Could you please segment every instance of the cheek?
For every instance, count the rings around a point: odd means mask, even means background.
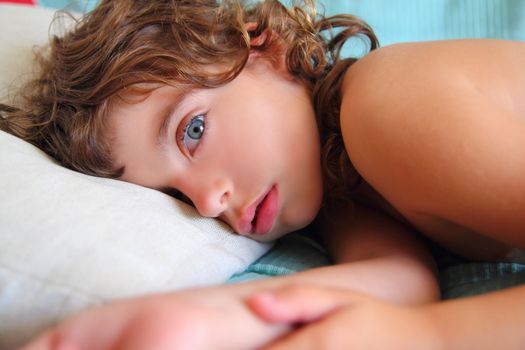
[[[297,180],[297,183],[301,185],[296,188],[297,194],[292,196],[290,200],[290,205],[287,206],[287,212],[285,213],[289,221],[292,222],[301,227],[307,225],[314,220],[318,212],[319,212],[322,201],[323,191],[321,175],[318,167],[311,169],[307,176]]]
[[[294,148],[295,152],[291,153],[286,170],[287,175],[284,179],[284,188],[282,221],[283,225],[290,226],[294,229],[298,229],[307,225],[316,217],[321,205],[323,192],[321,170],[319,158],[319,150],[315,147],[316,143]]]
[[[202,164],[206,164],[207,171],[218,172],[225,176],[229,176],[238,185],[246,185],[246,183],[255,182],[259,178],[266,176],[268,171],[275,168],[275,163],[270,163],[276,151],[275,146],[272,141],[272,137],[268,137],[264,128],[253,127],[249,121],[229,120],[225,120],[212,131],[208,140],[206,155]]]

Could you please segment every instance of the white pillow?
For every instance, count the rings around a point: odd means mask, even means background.
[[[243,270],[269,248],[269,244],[262,244],[231,233],[230,228],[216,220],[199,217],[193,208],[162,193],[124,182],[87,176],[61,167],[35,147],[4,132],[0,133],[0,350],[13,348],[51,324],[71,313],[106,300],[154,292],[221,283],[235,273]],[[0,10],[0,95],[7,91],[6,86],[23,73],[32,71],[32,45],[46,42],[53,11],[30,7],[3,4]]]

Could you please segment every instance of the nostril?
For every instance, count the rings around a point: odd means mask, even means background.
[[[226,193],[223,193],[220,199],[220,203],[221,205],[225,205],[227,204],[229,200],[230,194],[229,192],[224,192]]]
[[[198,199],[195,203],[196,208],[202,216],[207,217],[211,217],[216,218],[223,214],[228,208],[230,197],[229,192],[218,193],[216,192],[214,193],[208,193]]]
[[[207,217],[218,217],[228,210],[229,206],[230,206],[233,195],[232,189],[229,182],[224,180],[219,181],[199,181],[195,187],[190,188],[188,192],[192,194],[191,198],[200,215]]]

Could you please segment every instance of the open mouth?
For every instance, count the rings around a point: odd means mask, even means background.
[[[257,225],[258,215],[261,208],[265,202],[268,197],[268,192],[263,199],[257,206],[255,210],[255,212],[253,220],[251,222],[253,228],[255,228]]]
[[[259,198],[255,202],[245,209],[241,217],[237,226],[237,230],[240,234],[249,235],[254,234],[259,235],[263,235],[267,233],[271,230],[278,215],[279,207],[279,196],[277,186],[273,185],[266,193],[261,194]]]
[[[255,209],[254,217],[251,222],[251,233],[259,235],[263,235],[269,232],[272,228],[277,216],[279,203],[278,198],[278,192],[276,186],[273,186],[267,193]]]

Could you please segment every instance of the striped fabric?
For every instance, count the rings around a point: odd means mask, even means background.
[[[449,299],[477,295],[510,287],[525,283],[525,265],[517,263],[497,262],[492,263],[484,262],[468,262],[455,256],[436,246],[432,246],[432,252],[437,261],[439,269],[439,281],[442,299]],[[244,272],[231,277],[228,283],[237,283],[277,276],[287,275],[313,268],[329,265],[330,261],[326,252],[319,244],[311,232],[303,230],[296,233],[285,236],[278,241],[270,251],[248,267]]]
[[[327,14],[348,13],[360,16],[372,26],[378,35],[382,46],[397,42],[431,40],[450,38],[497,38],[519,40],[525,40],[525,1],[519,0],[317,0],[319,9]],[[77,11],[87,11],[93,9],[99,0],[0,0],[0,3],[5,2],[29,4],[53,8],[65,8]],[[281,0],[288,4],[291,0]]]
[[[383,47],[384,46],[396,42],[462,38],[494,38],[520,40],[525,40],[525,1],[518,0],[377,0],[324,0],[324,6],[326,14],[347,13],[358,15],[369,23],[376,32]]]

